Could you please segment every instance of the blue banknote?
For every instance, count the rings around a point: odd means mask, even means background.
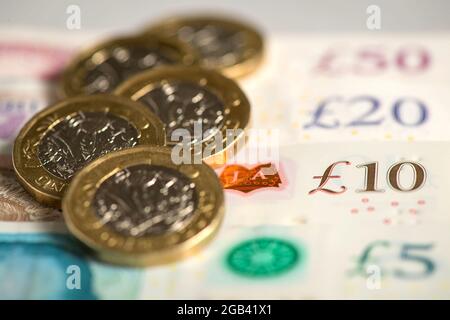
[[[130,268],[117,267],[101,263],[92,258],[82,246],[74,239],[67,235],[57,234],[10,233],[0,234],[0,299],[62,299],[66,300],[77,299],[135,299],[139,296],[142,274],[142,270]]]

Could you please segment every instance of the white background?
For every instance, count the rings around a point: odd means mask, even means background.
[[[0,27],[16,25],[58,29],[66,29],[66,7],[71,4],[77,4],[81,7],[82,30],[97,31],[126,31],[131,30],[171,14],[205,11],[216,13],[229,13],[235,16],[243,16],[256,24],[267,33],[327,32],[356,31],[374,32],[366,29],[366,8],[372,4],[380,6],[382,13],[382,32],[398,32],[437,31],[450,30],[450,0],[344,0],[340,1],[326,0],[301,1],[297,0],[197,0],[193,1],[179,0],[122,0],[116,1],[104,0],[0,0]]]

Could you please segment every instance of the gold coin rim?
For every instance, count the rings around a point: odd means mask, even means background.
[[[175,81],[184,81],[194,83],[206,88],[214,93],[221,99],[224,104],[224,125],[221,130],[222,138],[222,150],[217,150],[214,148],[210,155],[204,158],[202,152],[202,159],[209,164],[214,166],[223,164],[227,156],[227,152],[236,146],[241,147],[245,139],[241,140],[244,136],[244,132],[250,121],[250,113],[251,109],[249,101],[245,94],[235,81],[226,77],[218,72],[198,67],[170,66],[162,66],[158,68],[140,73],[130,78],[117,87],[113,94],[121,95],[136,101],[157,86],[164,82]],[[227,136],[226,132],[228,129],[241,130],[239,135],[233,135],[234,140],[227,145]],[[202,151],[206,150],[207,146],[214,142],[214,137],[211,137],[202,143]],[[168,146],[177,144],[167,140]]]
[[[190,255],[196,252],[209,242],[218,230],[224,216],[224,194],[219,180],[214,170],[205,164],[174,164],[171,159],[171,149],[167,147],[147,146],[140,146],[133,148],[111,153],[95,160],[78,173],[70,185],[64,198],[62,207],[66,223],[71,233],[96,253],[100,259],[113,263],[132,266],[143,266],[171,262]],[[109,227],[102,224],[91,205],[97,189],[109,177],[124,168],[140,164],[152,164],[165,166],[180,171],[195,183],[199,202],[192,221],[181,230],[164,235],[135,237],[122,235]]]
[[[262,34],[253,25],[239,21],[229,17],[217,15],[198,15],[174,16],[167,18],[145,28],[142,34],[145,36],[157,35],[178,40],[176,36],[167,36],[168,29],[172,33],[183,26],[198,24],[213,24],[221,26],[225,26],[225,28],[236,29],[245,31],[249,44],[248,49],[253,51],[249,57],[231,66],[212,68],[220,72],[228,77],[235,79],[244,78],[258,69],[264,60],[264,43]],[[204,67],[201,62],[202,61],[201,54],[192,48],[198,57],[198,62],[200,66]]]
[[[25,155],[23,151],[27,144],[29,148],[37,144],[51,127],[60,122],[65,117],[78,111],[93,112],[102,112],[107,111],[125,119],[137,129],[139,145],[148,144],[165,145],[165,133],[164,126],[160,119],[147,108],[139,103],[125,98],[107,94],[91,95],[68,98],[40,111],[24,125],[15,140],[13,148],[13,167],[19,181],[34,197],[39,202],[53,207],[60,208],[62,195],[70,181],[53,175],[42,166],[36,152]],[[49,190],[37,183],[38,179],[45,179],[54,186],[58,186],[58,190]],[[25,167],[27,163],[34,167]]]
[[[155,35],[144,37],[137,35],[132,36],[124,36],[111,38],[103,41],[93,46],[81,50],[70,62],[64,70],[62,74],[62,79],[60,87],[60,92],[63,97],[69,97],[87,93],[82,90],[82,86],[80,85],[83,81],[86,71],[83,65],[86,62],[95,54],[103,51],[107,51],[109,47],[120,45],[135,45],[153,47],[155,43],[158,45],[165,46],[173,49],[179,52],[180,56],[179,64],[191,65],[195,63],[197,59],[197,56],[194,50],[182,42],[175,39],[166,38]]]

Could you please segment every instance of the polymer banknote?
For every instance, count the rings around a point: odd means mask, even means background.
[[[277,130],[280,137],[280,144],[312,143],[331,141],[420,141],[449,140],[450,136],[446,128],[448,94],[446,87],[449,80],[450,68],[447,58],[450,51],[449,36],[444,33],[414,35],[402,34],[366,35],[340,34],[326,36],[302,34],[291,35],[281,34],[268,34],[265,60],[260,70],[240,81],[242,86],[252,105],[252,126],[255,128]],[[34,113],[59,98],[57,80],[63,68],[77,50],[105,36],[97,32],[63,32],[9,28],[0,31],[0,124],[0,166],[10,167],[11,147],[18,130]]]
[[[449,298],[449,244],[445,233],[450,223],[446,193],[450,186],[450,174],[446,166],[449,159],[448,94],[450,41],[447,34],[349,35],[320,36],[269,34],[266,59],[260,71],[239,81],[252,104],[252,128],[272,131],[276,156],[253,163],[245,156],[216,170],[225,190],[226,216],[219,234],[209,247],[197,255],[174,264],[141,269],[132,269],[100,263],[66,231],[58,211],[40,207],[30,198],[7,170],[0,180],[0,298],[67,299],[269,298],[306,299],[339,298]],[[33,114],[58,98],[57,77],[74,51],[94,37],[90,35],[11,29],[0,33],[0,167],[10,167],[11,147],[18,130]],[[253,152],[249,146],[240,152]]]
[[[224,226],[217,238],[202,252],[190,258],[168,265],[145,268],[128,268],[101,263],[67,233],[62,223],[25,223],[6,225],[0,222],[0,264],[1,276],[0,297],[4,299],[247,299],[408,299],[448,299],[450,280],[448,269],[450,262],[448,255],[449,245],[446,226],[421,226],[414,228],[399,225],[388,228],[384,226],[360,227],[341,225],[333,226],[320,224],[283,226],[267,225],[236,227]]]
[[[329,143],[303,144],[281,147],[278,158],[263,165],[230,164],[217,171],[225,189],[227,205],[232,208],[226,218],[226,222],[232,225],[251,225],[258,222],[288,225],[302,223],[315,223],[377,225],[407,224],[412,226],[421,224],[450,223],[450,216],[448,212],[447,191],[450,187],[450,172],[444,164],[450,160],[450,142],[353,142],[351,143]]]

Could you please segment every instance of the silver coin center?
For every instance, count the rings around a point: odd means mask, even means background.
[[[224,113],[225,107],[223,101],[213,92],[208,89],[195,83],[181,82],[169,82],[156,87],[139,99],[143,103],[149,107],[162,121],[165,125],[166,129],[167,139],[170,142],[178,142],[179,138],[171,138],[174,131],[178,129],[185,129],[192,139],[190,143],[196,143],[207,139],[221,130],[224,124]]]
[[[155,49],[140,47],[127,48],[123,46],[114,48],[109,56],[102,62],[87,72],[84,81],[85,86],[84,91],[89,94],[110,92],[120,83],[131,76],[148,69],[164,64],[172,64],[176,62],[173,59],[162,52]]]
[[[129,167],[118,172],[108,178],[101,184],[94,197],[92,206],[97,215],[101,218],[102,224],[125,236],[151,236],[165,234],[177,231],[186,226],[192,219],[197,206],[197,197],[195,183],[183,174],[173,169],[161,166],[141,164]]]
[[[42,138],[38,146],[38,157],[43,167],[49,172],[62,179],[70,179],[74,174],[88,163],[101,156],[112,151],[120,150],[125,148],[132,147],[138,144],[138,132],[136,128],[125,119],[109,113],[95,112],[82,112],[80,111],[72,115],[68,116],[47,131]]]

